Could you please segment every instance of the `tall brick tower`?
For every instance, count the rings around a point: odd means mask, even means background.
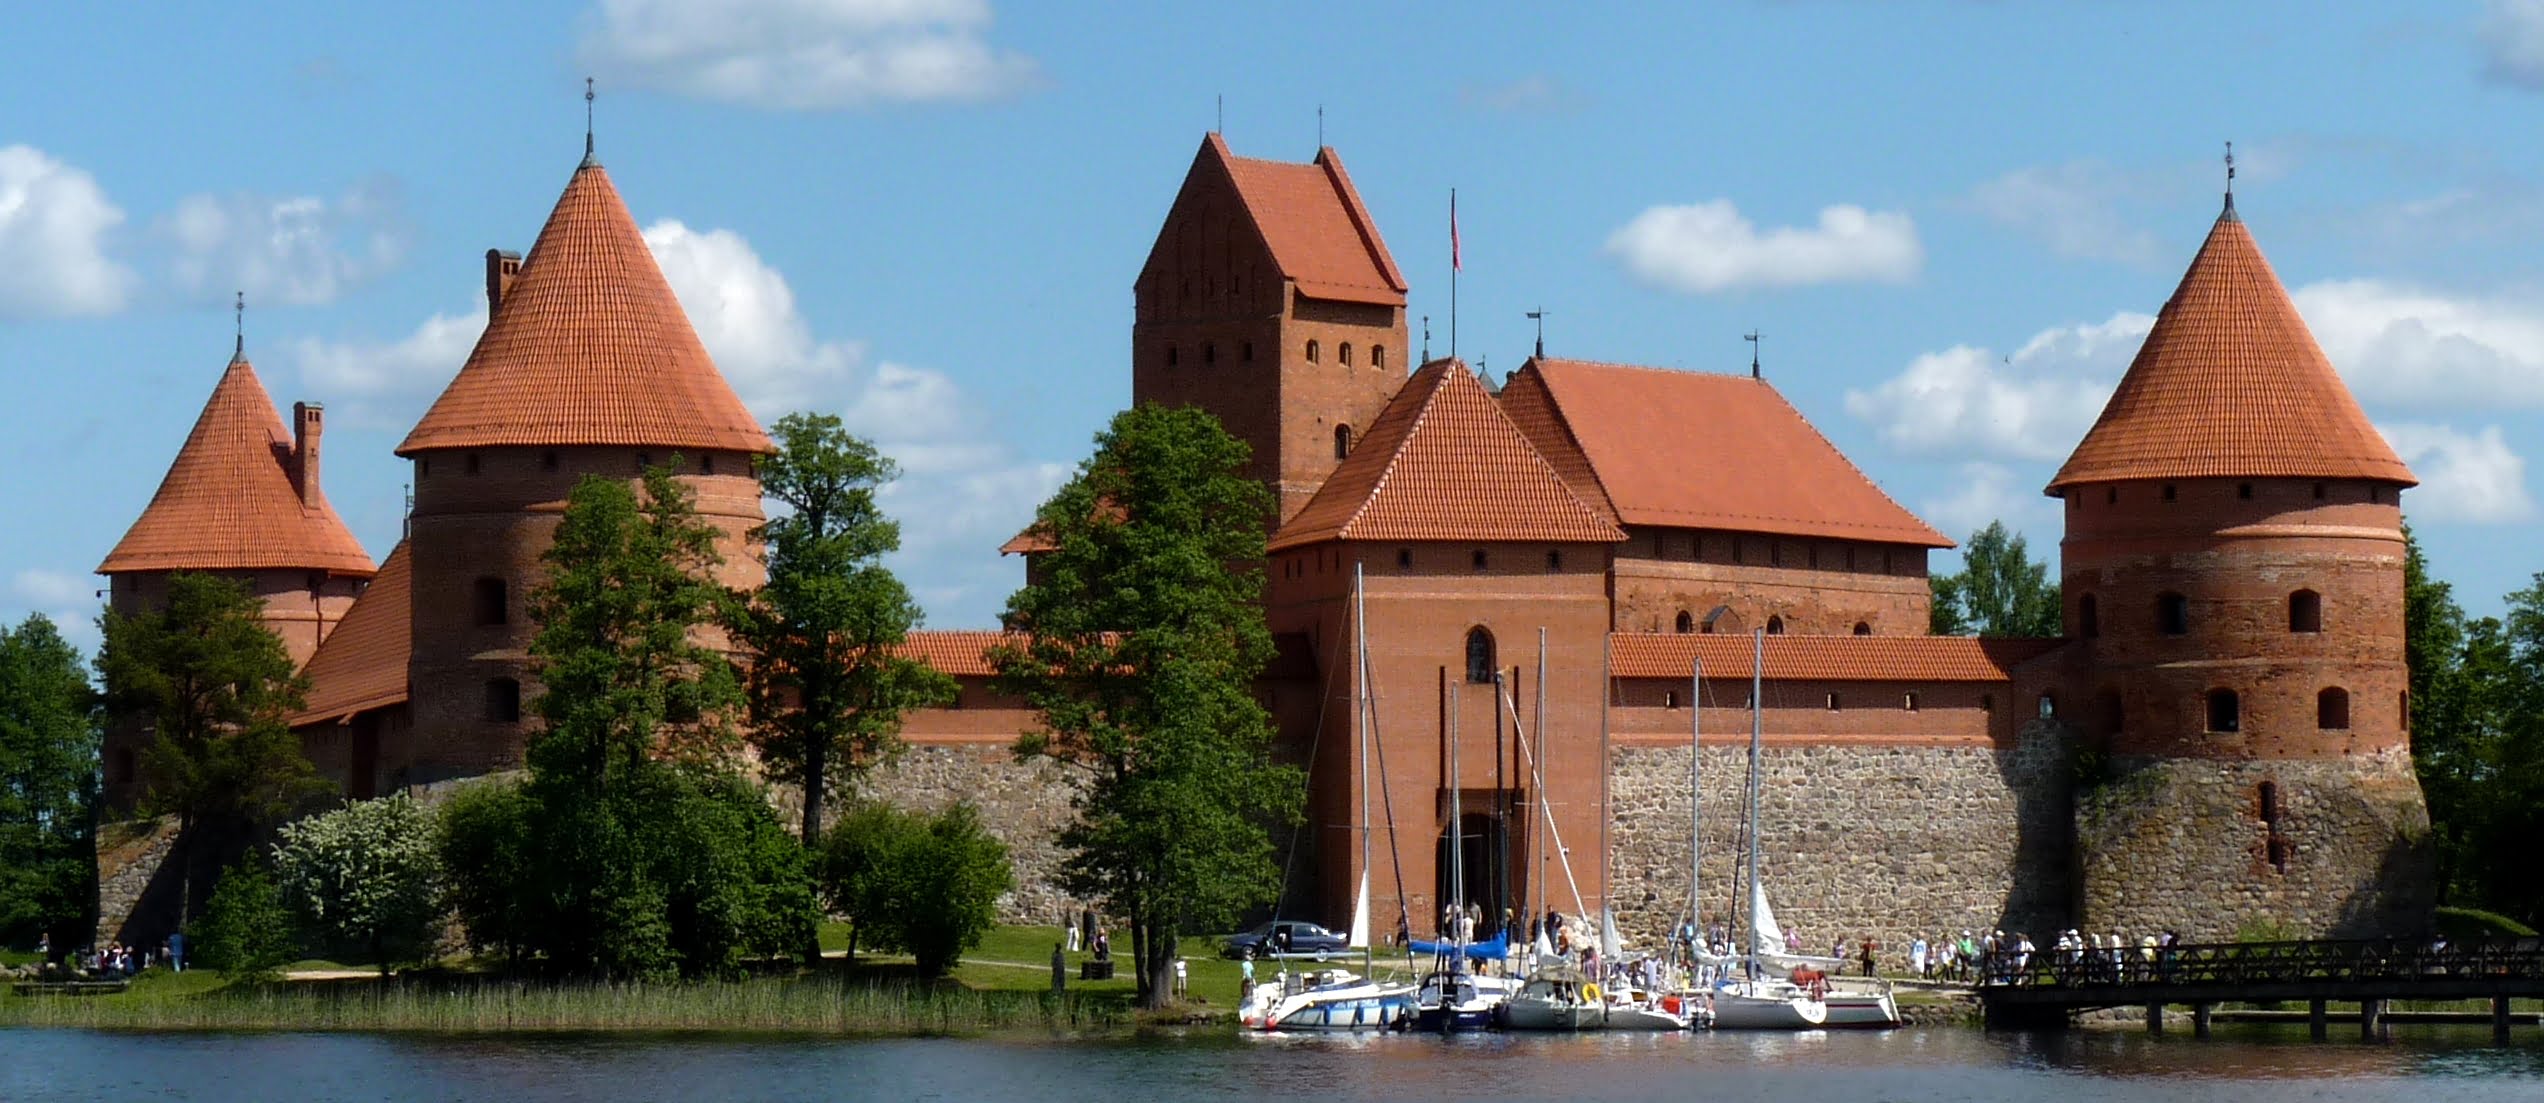
[[[2416,481],[2363,414],[2314,340],[2235,210],[2232,197],[2095,425],[2046,489],[2063,500],[2065,624],[2078,652],[2059,711],[2109,754],[2110,769],[2079,792],[2080,921],[2094,932],[2175,929],[2190,938],[2227,938],[2262,924],[2309,937],[2417,932],[2431,903],[2426,809],[2409,763],[2400,492]]]
[[[695,493],[699,515],[718,528],[728,584],[756,584],[761,567],[749,553],[747,532],[763,520],[753,463],[772,443],[721,376],[686,318],[605,170],[587,154],[524,260],[496,251],[486,257],[490,321],[464,366],[396,451],[414,462],[415,501],[410,526],[412,645],[408,679],[415,751],[409,781],[423,782],[519,765],[535,690],[527,650],[537,628],[526,615],[526,600],[545,578],[542,560],[571,489],[586,475],[635,481],[645,467],[678,461],[678,478]]]
[[[1284,521],[1305,505],[1401,385],[1413,362],[1406,340],[1406,285],[1335,151],[1326,147],[1307,165],[1235,157],[1215,131],[1204,140],[1135,285],[1133,402],[1202,407],[1252,449],[1252,472],[1276,491]]]
[[[296,665],[306,663],[376,571],[371,559],[328,504],[319,486],[323,410],[315,403],[295,403],[288,429],[241,347],[236,351],[148,506],[96,570],[110,579],[110,607],[119,614],[134,615],[165,601],[168,574],[181,570],[216,574],[244,583],[264,601],[263,620],[284,642]],[[112,808],[128,808],[137,792],[136,759],[146,733],[133,728],[107,731],[105,743],[105,797]]]

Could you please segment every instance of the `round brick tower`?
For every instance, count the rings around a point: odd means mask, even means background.
[[[2190,938],[2228,938],[2269,928],[2307,936],[2404,933],[2425,923],[2429,898],[2426,810],[2409,764],[2400,493],[2416,480],[2365,417],[2317,345],[2234,209],[2231,198],[2099,419],[2048,487],[2066,514],[2062,596],[2076,660],[2056,711],[2109,758],[2078,795],[2083,925],[2096,932],[2173,929]]]
[[[702,518],[719,529],[725,583],[748,586],[762,580],[747,534],[764,519],[753,463],[772,443],[714,367],[603,168],[587,155],[523,261],[497,251],[488,254],[489,324],[462,369],[396,451],[414,463],[410,691],[413,743],[408,779],[419,783],[519,766],[538,693],[527,650],[538,628],[527,615],[528,599],[545,578],[542,561],[572,488],[586,475],[635,481],[646,467],[674,463]]]
[[[288,428],[240,347],[229,363],[149,504],[96,570],[109,578],[110,609],[130,616],[161,605],[172,571],[212,573],[242,583],[263,601],[262,620],[281,639],[297,665],[306,663],[375,573],[374,563],[326,501],[319,484],[323,410],[315,403],[295,403]],[[148,732],[118,725],[104,733],[104,796],[111,809],[129,808],[140,790],[137,761]]]

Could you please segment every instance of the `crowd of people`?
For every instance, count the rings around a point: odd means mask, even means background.
[[[156,951],[111,940],[102,946],[83,947],[57,954],[48,934],[40,938],[37,948],[39,963],[28,967],[26,974],[36,979],[59,981],[126,981],[151,968],[160,967],[182,970],[182,935],[170,936]]]
[[[2032,971],[2036,961],[2071,975],[2118,978],[2135,965],[2151,969],[2180,940],[2175,933],[2146,934],[2132,941],[2117,933],[2089,934],[2072,928],[2059,932],[2053,939],[2046,957],[2027,933],[1988,929],[1963,929],[1956,935],[1914,936],[1905,948],[1904,977],[1926,981],[1963,984],[2001,983]],[[1717,919],[1699,930],[1695,923],[1683,922],[1671,933],[1677,946],[1703,950],[1690,959],[1738,957],[1728,926]],[[1869,977],[1884,975],[1880,943],[1869,937],[1853,939],[1835,938],[1825,956]],[[1784,954],[1804,959],[1806,942],[1800,927],[1787,927],[1782,936]]]

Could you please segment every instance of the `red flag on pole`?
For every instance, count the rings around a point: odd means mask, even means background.
[[[1451,195],[1450,218],[1450,231],[1452,250],[1452,263],[1453,271],[1462,270],[1462,261],[1456,213],[1456,198],[1454,188]]]

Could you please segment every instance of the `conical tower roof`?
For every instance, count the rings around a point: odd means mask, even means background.
[[[293,439],[247,358],[233,357],[148,506],[97,569],[100,574],[178,570],[313,569],[363,578],[375,573],[372,560],[326,502],[316,485],[308,486],[306,501],[295,484]]]
[[[2075,484],[2129,480],[2218,477],[2367,479],[2413,486],[2415,478],[2369,421],[2317,344],[2232,205],[2231,198],[2097,421],[2045,490],[2053,497]]]
[[[500,446],[611,445],[767,453],[772,442],[721,376],[693,329],[604,169],[589,159],[576,171],[463,367],[396,451],[401,457],[436,449]]]

